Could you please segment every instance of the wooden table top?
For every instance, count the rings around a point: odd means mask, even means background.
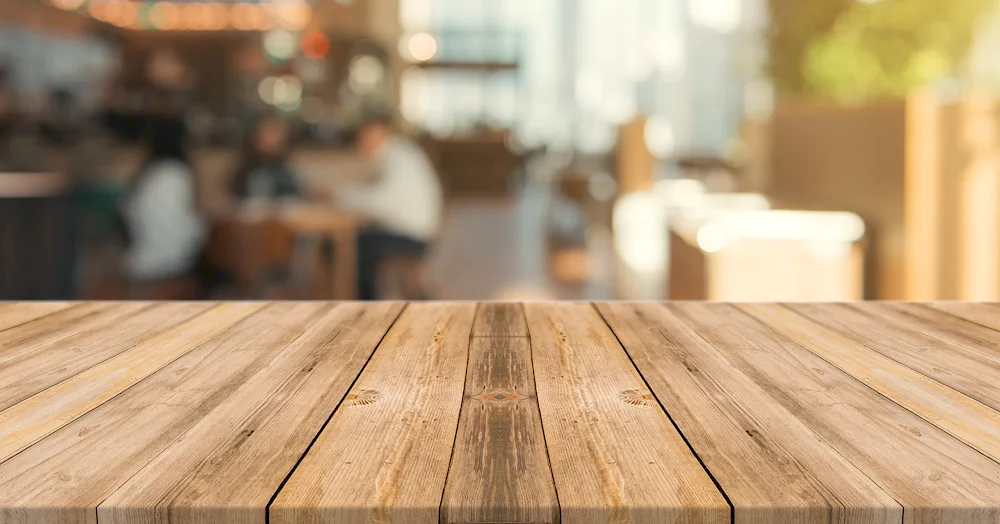
[[[744,304],[702,303],[311,303],[0,303],[0,523],[508,523],[579,522],[776,523],[1000,523],[1000,305],[957,303]]]

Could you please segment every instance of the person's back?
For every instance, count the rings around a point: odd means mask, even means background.
[[[437,234],[442,219],[443,199],[441,187],[436,173],[424,151],[416,144],[391,132],[389,118],[379,117],[365,124],[358,134],[356,146],[360,157],[370,161],[376,172],[372,183],[346,189],[340,196],[339,204],[363,214],[370,224],[359,234],[358,245],[359,296],[363,299],[377,299],[377,277],[382,264],[393,257],[423,255]]]
[[[150,160],[137,176],[122,209],[129,237],[129,245],[125,263],[129,279],[134,282],[146,282],[176,277],[189,273],[197,264],[207,228],[197,208],[195,177],[186,158],[184,126],[180,121],[162,121],[155,124],[150,139],[152,150]]]
[[[412,141],[403,137],[391,136],[377,151],[373,160],[376,168],[376,180],[370,185],[351,188],[345,191],[342,199],[346,206],[361,211],[379,228],[425,242],[431,240],[437,233],[440,226],[443,202],[442,192],[436,172],[422,149]]]

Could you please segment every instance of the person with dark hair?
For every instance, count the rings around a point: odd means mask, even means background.
[[[79,137],[81,131],[76,98],[72,91],[66,88],[53,89],[49,94],[49,99],[40,123],[41,135],[49,142],[58,145],[67,145],[75,142]]]
[[[126,196],[122,212],[129,245],[126,255],[125,266],[130,281],[141,283],[174,278],[191,273],[197,266],[206,233],[206,226],[197,208],[195,177],[189,159],[187,143],[187,128],[182,118],[162,115],[151,120],[146,137],[148,156],[146,163],[133,180]]]
[[[260,120],[253,125],[246,142],[242,164],[233,178],[232,187],[233,194],[239,202],[255,201],[272,202],[285,199],[297,199],[303,197],[302,189],[295,174],[288,166],[288,159],[291,149],[290,131],[286,122],[274,116]]]
[[[381,264],[395,255],[423,255],[436,235],[441,221],[443,202],[442,190],[436,173],[427,155],[417,144],[393,132],[391,116],[379,113],[371,116],[359,127],[354,139],[358,155],[370,163],[374,169],[374,179],[371,183],[348,188],[338,195],[339,205],[363,214],[368,220],[369,226],[359,234],[358,245],[359,297],[363,300],[377,300],[377,277]]]

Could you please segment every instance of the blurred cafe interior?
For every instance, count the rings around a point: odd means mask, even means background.
[[[988,0],[0,0],[0,300],[47,299],[506,299],[911,300],[1000,300],[1000,3]]]

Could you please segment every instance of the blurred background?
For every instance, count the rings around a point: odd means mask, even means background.
[[[1000,300],[1000,5],[994,0],[20,0],[0,2],[0,299],[388,298],[427,299],[663,299],[762,300],[942,299]]]

